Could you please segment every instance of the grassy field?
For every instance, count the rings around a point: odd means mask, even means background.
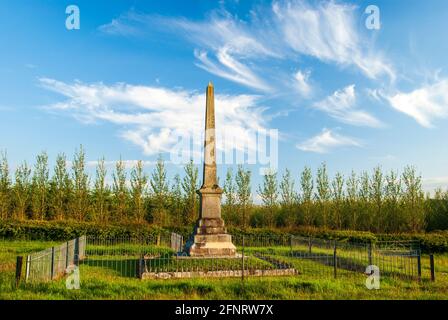
[[[304,263],[309,271],[295,276],[273,277],[248,277],[243,284],[240,278],[206,279],[140,280],[131,276],[113,265],[88,262],[80,266],[81,290],[67,290],[65,284],[65,279],[44,283],[22,283],[17,289],[13,289],[12,283],[15,257],[51,247],[55,243],[36,241],[29,242],[19,241],[1,241],[0,246],[0,299],[388,299],[448,299],[448,255],[436,255],[437,278],[435,283],[429,282],[429,261],[427,256],[423,256],[422,263],[423,279],[420,283],[416,281],[393,279],[386,277],[381,279],[381,288],[377,290],[368,290],[365,285],[365,275],[339,269],[337,280],[332,277],[333,267],[311,261],[301,261],[301,268],[305,268]],[[107,261],[108,252],[103,250],[102,254],[98,254],[94,259]]]

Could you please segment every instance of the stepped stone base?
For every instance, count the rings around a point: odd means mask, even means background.
[[[203,218],[198,220],[197,226],[192,236],[186,245],[185,250],[190,256],[236,256],[236,248],[232,241],[231,235],[227,234],[227,230],[224,226],[224,221],[220,218]]]

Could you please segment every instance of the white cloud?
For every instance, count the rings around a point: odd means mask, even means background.
[[[305,1],[293,0],[282,2],[273,2],[272,6],[258,6],[251,11],[249,19],[244,20],[224,10],[209,12],[204,20],[196,21],[185,19],[142,14],[132,11],[99,28],[99,30],[111,34],[120,34],[131,35],[136,27],[151,32],[171,32],[193,43],[197,66],[211,73],[251,88],[265,92],[273,92],[281,90],[288,85],[290,72],[273,66],[277,62],[288,60],[295,64],[299,56],[311,56],[325,63],[331,63],[342,66],[354,66],[366,76],[373,79],[384,76],[394,79],[395,75],[393,68],[356,24],[357,17],[360,13],[355,6],[333,2],[333,1],[309,4]],[[299,73],[299,84],[305,74]],[[305,85],[298,90],[310,90]]]
[[[448,118],[448,79],[442,79],[431,85],[426,85],[413,91],[406,93],[401,92],[391,95],[383,95],[393,108],[413,118],[421,125],[425,127],[432,127],[435,119],[442,118]]]
[[[102,25],[97,29],[101,32],[110,35],[129,36],[135,36],[142,35],[141,25],[146,20],[141,18],[145,17],[138,13],[133,10],[131,10],[121,15],[117,18],[112,20],[110,23]]]
[[[340,147],[344,147],[351,146],[358,147],[362,144],[357,140],[353,138],[336,133],[329,129],[324,128],[321,133],[303,142],[296,145],[297,148],[303,151],[309,152],[322,153],[327,153],[334,149]]]
[[[379,127],[383,124],[379,120],[370,114],[356,107],[356,98],[355,85],[351,84],[343,89],[335,91],[332,95],[319,102],[315,103],[313,106],[318,109],[325,112],[339,121],[349,124],[359,126]]]
[[[294,74],[295,86],[295,87],[300,94],[305,97],[307,97],[311,94],[312,88],[309,82],[309,80],[310,72],[308,71],[304,72],[300,70],[299,70]]]
[[[40,81],[42,87],[56,92],[64,96],[65,100],[45,107],[47,110],[67,114],[85,123],[91,123],[100,121],[112,123],[119,126],[121,137],[140,147],[145,155],[151,155],[171,151],[181,137],[192,137],[194,144],[201,149],[203,142],[198,135],[203,134],[205,103],[205,93],[182,90],[173,90],[161,87],[140,86],[121,83],[108,86],[102,83],[86,84],[81,82],[67,83],[43,77]],[[217,150],[228,151],[227,148],[236,149],[242,151],[248,147],[257,145],[256,137],[248,132],[254,132],[261,129],[268,129],[262,114],[264,109],[258,105],[258,96],[252,95],[223,95],[219,94],[215,95],[217,135]],[[236,144],[222,144],[224,134],[226,139],[234,139]]]
[[[387,75],[393,78],[395,77],[393,69],[380,55],[369,48],[366,41],[359,32],[359,28],[355,25],[356,20],[355,13],[356,7],[349,4],[341,4],[330,1],[321,3],[313,7],[303,1],[288,1],[286,2],[273,2],[272,9],[275,15],[277,25],[286,43],[296,52],[314,57],[320,60],[345,65],[353,65],[357,67],[367,76],[371,78],[376,78],[381,75]]]
[[[441,176],[437,177],[425,178],[422,181],[422,185],[424,190],[433,194],[434,192],[437,188],[441,188],[443,190],[448,190],[448,176]]]
[[[206,51],[201,51],[195,50],[195,57],[201,62],[196,64],[199,67],[213,74],[250,87],[264,91],[271,91],[270,87],[267,85],[245,65],[232,57],[227,48],[220,48],[217,54],[217,63],[210,60]]]

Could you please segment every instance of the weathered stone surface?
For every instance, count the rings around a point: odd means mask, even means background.
[[[221,196],[223,192],[217,183],[216,166],[215,124],[214,91],[213,85],[210,82],[206,90],[206,107],[205,130],[204,153],[203,182],[201,187],[198,191],[200,198],[200,216],[193,234],[186,245],[185,250],[190,256],[234,256],[236,253],[236,247],[232,244],[231,236],[227,234],[223,219],[221,217]]]
[[[242,277],[242,270],[218,270],[216,271],[205,271],[181,272],[147,272],[143,273],[141,277],[143,279],[161,279],[182,278],[205,277],[215,278],[234,277]],[[290,268],[292,269],[277,269],[263,270],[259,269],[251,270],[244,270],[244,276],[286,276],[297,275],[297,270]]]

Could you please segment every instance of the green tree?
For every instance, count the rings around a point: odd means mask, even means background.
[[[48,205],[49,181],[48,156],[45,152],[43,152],[37,156],[37,157],[32,180],[32,205],[33,217],[42,221],[46,218],[48,211],[49,203]]]
[[[402,175],[404,186],[404,192],[403,196],[404,206],[407,214],[408,220],[408,224],[411,231],[416,232],[421,231],[424,227],[424,193],[422,189],[422,180],[421,176],[416,174],[415,168],[411,166],[406,166]]]
[[[239,165],[235,179],[236,185],[236,191],[238,207],[241,213],[242,223],[243,228],[247,227],[247,223],[252,205],[251,192],[251,171],[244,169],[242,165]]]
[[[96,178],[94,184],[94,188],[92,193],[93,197],[93,203],[92,207],[93,211],[93,216],[94,220],[102,222],[107,222],[109,218],[108,201],[110,196],[110,192],[109,188],[106,183],[107,170],[105,166],[105,161],[103,156],[98,162],[96,169]]]
[[[171,209],[172,216],[171,221],[172,225],[179,227],[183,225],[183,213],[184,205],[183,201],[182,184],[181,179],[179,174],[176,174],[173,179],[173,183],[171,187],[171,205],[172,211]]]
[[[131,172],[131,190],[132,206],[133,214],[136,219],[136,221],[140,223],[144,221],[145,217],[145,195],[147,187],[148,179],[147,175],[144,172],[144,168],[143,163],[140,159],[133,168]]]
[[[379,232],[383,230],[383,227],[385,222],[383,209],[384,193],[384,177],[380,166],[374,168],[372,177],[370,183],[370,196],[371,202],[373,206],[373,219],[374,223],[370,226],[373,228],[373,231]]]
[[[150,183],[151,189],[152,197],[151,197],[154,203],[154,209],[152,213],[154,223],[162,225],[167,225],[167,201],[169,193],[169,185],[167,179],[167,175],[163,159],[159,156],[155,167],[151,175]]]
[[[31,180],[30,182],[31,170],[25,162],[17,168],[15,172],[15,181],[13,189],[14,193],[15,217],[19,220],[24,220],[26,217],[26,213],[30,204]]]
[[[274,227],[275,217],[275,212],[277,208],[278,195],[277,182],[277,173],[271,170],[267,170],[264,175],[263,180],[263,184],[258,186],[258,193],[264,205],[267,210],[267,222],[270,227]]]
[[[392,171],[386,176],[385,197],[385,204],[387,215],[386,222],[387,220],[387,227],[385,231],[390,232],[401,231],[403,223],[402,217],[402,213],[400,209],[401,184],[397,172]]]
[[[117,221],[124,221],[127,217],[128,208],[129,200],[129,192],[128,188],[126,184],[126,170],[125,165],[120,156],[120,160],[116,162],[115,171],[113,174],[113,185],[112,189],[113,193],[113,197],[114,219]]]
[[[72,189],[72,182],[69,175],[67,171],[67,163],[65,154],[62,153],[57,156],[56,160],[56,164],[54,169],[54,173],[51,180],[51,206],[53,214],[57,220],[63,220],[67,215],[69,208],[68,206],[70,202]]]
[[[89,209],[89,178],[85,170],[85,153],[82,144],[79,150],[76,151],[74,157],[72,167],[73,193],[71,204],[72,215],[75,219],[79,221],[83,221]]]
[[[300,178],[301,194],[300,198],[301,200],[301,207],[303,215],[303,221],[305,225],[311,225],[314,221],[312,213],[313,203],[313,198],[312,200],[313,195],[314,185],[312,173],[310,167],[305,167],[301,174]]]
[[[352,230],[357,230],[358,226],[359,210],[359,203],[358,199],[359,193],[359,181],[354,171],[352,171],[350,176],[347,178],[346,183],[347,196],[346,200],[347,204],[347,218],[349,221],[349,225]]]
[[[294,213],[294,210],[297,206],[298,200],[298,196],[295,190],[295,184],[290,172],[287,168],[282,176],[282,179],[279,185],[280,187],[280,192],[281,202],[283,221],[286,226],[293,226],[297,221],[297,217]]]
[[[226,174],[226,178],[224,184],[223,192],[225,197],[225,202],[223,208],[223,213],[224,219],[227,223],[232,224],[238,224],[236,212],[236,188],[234,180],[232,168],[228,168]]]
[[[295,190],[295,184],[290,172],[288,169],[286,169],[279,186],[280,186],[281,205],[287,207],[292,207],[297,201],[297,194]]]
[[[338,229],[343,229],[343,214],[344,196],[345,198],[344,191],[344,178],[341,173],[337,172],[332,182],[332,186],[333,208],[333,226]]]
[[[197,192],[198,188],[198,168],[194,164],[191,159],[184,167],[185,175],[182,182],[182,187],[185,198],[184,200],[185,206],[185,223],[190,224],[196,221],[198,214],[198,205],[199,201]]]
[[[324,228],[328,227],[329,217],[329,204],[331,193],[327,171],[326,163],[322,163],[322,165],[318,168],[316,182],[316,187],[317,191],[316,196],[321,217],[322,224]]]
[[[11,180],[9,174],[9,169],[6,151],[0,153],[0,219],[4,220],[8,219],[11,207]]]
[[[365,170],[361,173],[359,185],[360,183],[358,202],[359,203],[360,217],[358,225],[364,230],[368,230],[371,228],[373,219],[372,217],[372,213],[370,201],[370,179],[369,175]]]
[[[444,192],[440,187],[436,189],[433,198],[427,200],[428,210],[428,214],[426,218],[427,227],[427,231],[444,230],[448,229],[448,190]]]

